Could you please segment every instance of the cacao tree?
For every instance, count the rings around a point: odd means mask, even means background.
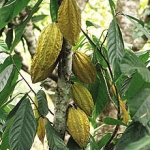
[[[33,3],[29,1],[10,0],[8,1],[2,1],[2,5],[0,9],[0,54],[6,55],[3,61],[0,65],[0,141],[0,149],[4,150],[8,149],[13,150],[30,150],[34,141],[36,135],[43,144],[45,136],[50,150],[74,150],[85,149],[98,150],[102,149],[107,150],[118,150],[123,149],[127,150],[134,149],[139,150],[143,149],[148,150],[150,146],[150,81],[149,62],[150,52],[146,48],[138,52],[133,52],[131,47],[126,46],[122,37],[122,32],[119,25],[118,17],[125,18],[130,21],[135,29],[142,33],[142,37],[146,37],[146,41],[150,40],[149,27],[149,21],[145,22],[134,16],[116,10],[116,3],[112,0],[108,0],[109,5],[112,18],[108,28],[102,31],[100,38],[88,32],[81,25],[82,18],[81,14],[87,1],[83,1],[81,8],[79,8],[81,1],[69,0],[49,0],[49,9],[51,21],[44,25],[41,31],[37,41],[34,37],[33,27],[39,30],[41,29],[34,23],[35,18],[42,19],[46,17],[45,15],[34,16],[40,9],[42,0],[38,0]],[[24,47],[27,46],[31,57],[31,62],[30,67],[25,65],[24,58],[17,49],[18,44],[21,40]],[[51,84],[50,79],[54,80],[56,85],[53,98],[54,110],[51,110],[48,101],[48,91],[45,87]],[[114,108],[117,113],[115,117],[107,116],[101,119],[102,114],[108,105]],[[19,94],[15,95],[16,86],[23,82],[27,85],[27,91],[23,92],[19,89]],[[100,133],[98,130],[107,125],[112,126],[114,130]],[[29,74],[32,81],[35,86],[32,87],[22,72],[22,69]],[[97,25],[90,21],[86,21],[86,27],[93,27],[97,28]],[[35,89],[36,83],[41,83],[37,90]],[[124,127],[125,130],[119,131],[119,127]],[[52,122],[49,116],[53,116]],[[108,108],[107,111],[112,112]]]

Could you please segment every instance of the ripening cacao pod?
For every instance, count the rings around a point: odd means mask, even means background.
[[[87,116],[86,115],[80,108],[70,107],[68,111],[67,124],[69,132],[73,138],[78,144],[81,148],[85,145],[89,137],[90,133],[90,124]]]
[[[32,61],[31,68],[31,74],[32,82],[35,83],[43,80],[47,78],[53,70],[57,64],[55,63],[61,50],[62,45],[63,37],[57,24],[58,23],[52,23],[50,24],[42,30],[41,35],[39,36],[36,48],[36,53]]]
[[[73,72],[76,76],[78,78],[83,82],[89,84],[91,84],[95,82],[96,76],[97,75],[95,66],[94,65],[87,55],[78,50],[77,50],[73,53],[72,62],[72,68]]]
[[[76,82],[73,82],[75,83],[71,85],[71,89],[72,97],[77,106],[81,108],[88,116],[92,116],[92,113],[94,108],[94,104],[92,96],[86,87],[83,86],[83,85]]]
[[[63,35],[73,46],[76,45],[80,32],[81,28],[81,13],[79,7],[77,5],[75,0],[63,0],[59,8],[58,13],[58,24]]]

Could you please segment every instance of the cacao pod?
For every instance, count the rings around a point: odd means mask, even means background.
[[[73,72],[76,76],[78,78],[83,82],[86,83],[91,84],[95,82],[96,76],[97,75],[95,66],[94,65],[87,55],[78,50],[77,50],[73,53],[72,62],[72,70]]]
[[[90,124],[87,116],[86,115],[80,108],[70,107],[68,111],[67,124],[69,132],[73,138],[78,144],[81,148],[85,145],[89,137],[90,133]]]
[[[80,32],[81,28],[81,14],[80,10],[77,5],[75,0],[63,0],[59,8],[58,13],[58,24],[63,35],[73,46],[76,45]]]
[[[47,78],[53,70],[57,64],[55,64],[56,61],[61,50],[63,38],[59,28],[57,24],[56,23],[52,23],[50,24],[42,30],[41,35],[39,36],[36,48],[36,53],[32,61],[31,68],[31,78],[33,83],[35,83],[43,80]]]
[[[75,81],[73,85],[71,85],[71,89],[72,97],[74,101],[77,105],[79,107],[89,116],[92,116],[92,113],[94,108],[94,104],[92,96],[88,90],[87,88],[80,84],[76,82]]]

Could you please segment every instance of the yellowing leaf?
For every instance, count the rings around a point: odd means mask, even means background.
[[[39,118],[39,114],[37,109],[38,105],[38,102],[35,96],[34,99],[34,104],[35,102],[34,108],[34,112],[35,118]],[[35,105],[36,105],[36,106],[35,107]]]
[[[39,139],[42,143],[44,142],[45,132],[45,123],[44,119],[40,117],[38,121],[37,134],[37,135]]]
[[[80,10],[77,5],[75,1],[76,0],[63,0],[63,1],[60,6],[58,12],[58,24],[61,31],[63,35],[73,46],[76,45],[80,32],[81,26],[81,14]]]

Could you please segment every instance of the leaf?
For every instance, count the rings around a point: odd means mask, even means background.
[[[59,8],[58,13],[58,24],[61,31],[64,37],[74,46],[75,46],[78,40],[81,28],[81,14],[80,10],[77,5],[75,0],[63,0]]]
[[[46,125],[46,134],[48,142],[49,148],[53,150],[69,150],[64,143],[64,142],[60,137],[56,130],[51,126],[51,124],[47,118],[45,119]]]
[[[126,147],[126,150],[135,150],[133,149],[140,150],[148,150],[148,147],[150,147],[150,136],[146,136],[144,137],[138,141],[130,144]]]
[[[119,125],[128,126],[126,124],[119,120],[109,117],[105,117],[103,120],[104,123],[110,125]]]
[[[37,134],[39,139],[42,143],[43,144],[44,144],[45,130],[45,123],[43,118],[41,116],[38,120]]]
[[[29,15],[25,20],[25,21],[20,24],[20,25],[15,28],[15,38],[12,44],[10,49],[11,51],[12,53],[12,51],[16,45],[17,45],[20,40],[22,36],[22,34],[26,25],[30,19],[31,19],[33,14],[39,9],[39,6],[42,1],[43,0],[38,0],[37,2],[32,9]],[[19,1],[19,2],[23,3],[20,1]]]
[[[58,7],[59,9],[58,1],[54,0],[50,0],[50,13],[52,21],[52,22],[56,22],[57,21]]]
[[[79,146],[74,140],[72,137],[70,137],[68,143],[67,144],[67,148],[68,146],[69,150],[83,150],[83,149],[79,147]]]
[[[13,69],[9,78],[6,85],[5,85],[4,89],[0,92],[0,96],[1,100],[0,103],[0,107],[6,102],[8,98],[12,93],[15,87],[18,82],[17,83],[18,75],[18,71],[19,69],[20,70],[21,66],[21,60],[19,56],[18,55],[14,55],[14,56],[7,57],[4,62],[1,66],[0,69],[0,73],[8,66],[13,64],[14,63],[16,67],[13,67]],[[18,69],[18,70],[17,71],[16,66]]]
[[[99,71],[97,71],[98,76],[95,83],[89,87],[90,92],[92,95],[93,99],[95,103],[93,114],[94,119],[95,119],[101,114],[109,100],[109,98],[107,93],[107,89],[106,87],[104,78],[101,72]]]
[[[105,146],[107,142],[108,142],[111,137],[111,135],[112,134],[108,133],[106,135],[102,137],[100,141],[97,142],[99,143],[97,143],[100,150],[103,146]]]
[[[25,98],[27,99],[24,99],[19,107],[19,108],[16,113],[15,116],[13,123],[11,127],[9,137],[10,137],[9,141],[10,145],[10,149],[13,150],[19,149],[22,150],[29,150],[31,147],[34,140],[34,139],[36,132],[36,123],[33,112],[29,99]]]
[[[90,135],[90,149],[93,150],[98,150],[99,149],[98,144],[97,144],[95,139],[94,136]]]
[[[131,143],[138,141],[146,135],[148,135],[148,131],[147,131],[146,127],[145,127],[141,124],[138,122],[134,122],[130,124],[126,129],[124,133],[117,143],[115,149],[116,150],[126,150],[126,147]]]
[[[36,95],[37,100],[38,104],[38,108],[40,115],[45,116],[48,114],[48,105],[46,95],[44,91],[43,90],[39,90]]]
[[[0,39],[0,52],[8,52],[8,48],[6,43],[5,43],[3,39]]]
[[[3,90],[6,85],[11,74],[13,69],[13,65],[10,65],[6,67],[0,74],[0,92]]]
[[[137,19],[136,19],[133,17],[128,15],[122,14],[131,21],[141,32],[142,30],[143,35],[144,34],[149,40],[150,38],[149,30],[148,32],[143,26],[142,27],[143,23]]]
[[[107,46],[108,52],[108,56],[110,64],[111,64],[116,76],[120,76],[121,72],[120,74],[120,70],[119,65],[121,60],[123,56],[124,46],[121,33],[118,25],[115,25],[115,21],[112,21],[110,24],[108,31],[108,41]]]
[[[129,76],[130,75],[136,71],[141,75],[144,81],[149,82],[150,82],[150,73],[149,71],[143,63],[133,52],[129,51],[127,51],[124,56],[120,65],[120,67],[123,74],[124,72],[124,74]]]
[[[0,146],[0,149],[3,150],[8,150],[10,148],[9,143],[9,135],[10,129],[14,119],[14,117],[12,117],[7,123],[7,125],[2,136],[2,141],[1,139],[2,142]]]
[[[24,0],[26,1],[22,0],[17,1],[15,0],[9,0],[0,10],[0,17],[1,15],[0,20],[1,24],[0,25],[0,29],[1,29],[9,22],[17,15],[21,12],[24,7],[27,6],[27,5],[30,0]]]
[[[87,20],[86,23],[86,25],[87,27],[94,26],[95,28],[99,28],[100,26],[92,22]]]
[[[34,23],[45,19],[48,15],[43,14],[41,15],[36,15],[32,17],[32,22],[34,22]]]
[[[130,99],[128,100],[128,104],[130,112],[131,117],[134,121],[138,121],[145,126],[147,125],[147,124],[150,120],[150,100],[149,102],[150,96],[150,88],[145,88],[147,89],[142,89],[135,95]]]

